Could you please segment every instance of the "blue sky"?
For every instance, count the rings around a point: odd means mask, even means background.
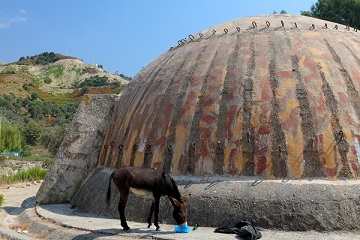
[[[140,70],[172,46],[176,45],[178,40],[224,22],[239,18],[264,14],[271,14],[275,11],[279,12],[284,9],[287,13],[300,15],[300,10],[310,10],[311,5],[318,1],[312,0],[252,0],[248,1],[240,0],[176,0],[110,0],[106,1],[92,0],[83,1],[73,0],[0,0],[0,62],[10,63],[16,61],[21,57],[31,56],[44,52],[53,52],[80,58],[86,63],[103,65],[106,71],[122,73],[132,77]]]

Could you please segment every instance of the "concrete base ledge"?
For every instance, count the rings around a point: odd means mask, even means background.
[[[179,189],[182,194],[192,193],[192,197],[188,205],[188,224],[208,227],[231,226],[243,219],[251,219],[257,227],[272,229],[280,229],[290,231],[301,231],[308,230],[327,231],[360,230],[360,181],[354,180],[339,180],[335,181],[321,180],[291,180],[287,181],[257,180],[245,179],[240,181],[228,178],[197,178],[180,176],[175,178],[179,185]],[[106,193],[111,170],[98,168],[93,173],[83,184],[72,199],[71,204],[84,211],[96,213],[114,217],[119,217],[117,206],[119,198],[118,192],[114,184],[112,184],[112,195],[110,205],[106,205]],[[142,197],[131,194],[126,209],[126,216],[129,221],[146,222],[152,199],[148,197]],[[167,198],[161,198],[159,219],[162,223],[175,224],[172,215],[172,207]]]

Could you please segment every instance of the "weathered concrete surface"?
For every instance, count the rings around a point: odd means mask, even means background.
[[[190,225],[198,224],[202,226],[230,226],[242,219],[252,219],[256,225],[263,228],[301,231],[310,230],[326,231],[349,230],[360,230],[360,181],[354,180],[340,180],[336,181],[316,180],[311,181],[305,180],[291,180],[287,181],[271,180],[239,180],[219,178],[198,179],[187,177],[174,177],[181,184],[179,189],[183,195],[191,193],[192,197],[188,205],[189,217],[188,221]],[[70,203],[82,210],[108,216],[119,217],[117,207],[119,195],[113,183],[111,203],[108,207],[106,201],[106,194],[108,182],[111,171],[99,168],[93,174],[81,187]],[[129,220],[141,222],[146,222],[152,198],[141,197],[130,194],[126,210],[126,214]],[[175,223],[172,217],[172,207],[168,199],[162,198],[161,203],[159,218],[162,223],[171,224]]]
[[[69,129],[59,149],[52,165],[36,197],[38,203],[43,204],[69,202],[84,180],[95,168],[98,160],[99,150],[104,139],[106,130],[115,101],[120,95],[85,95],[76,113]]]

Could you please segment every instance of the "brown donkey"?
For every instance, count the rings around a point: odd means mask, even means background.
[[[152,195],[154,198],[150,209],[150,213],[148,219],[148,227],[151,227],[152,214],[154,211],[155,215],[154,223],[158,232],[161,228],[158,224],[159,202],[161,196],[167,196],[174,207],[173,216],[177,224],[183,226],[187,224],[187,213],[186,204],[190,196],[190,194],[183,198],[181,196],[176,183],[170,176],[163,171],[158,169],[127,167],[123,167],[113,171],[110,177],[107,195],[107,202],[109,203],[111,195],[111,181],[112,179],[120,194],[120,200],[118,206],[120,217],[121,225],[126,232],[131,228],[127,224],[125,216],[125,207],[128,199],[129,191],[130,191],[138,195]]]

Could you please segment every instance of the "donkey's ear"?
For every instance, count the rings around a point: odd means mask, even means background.
[[[169,196],[169,199],[171,203],[172,203],[174,207],[179,207],[183,204],[181,202],[174,198]]]
[[[190,199],[191,195],[192,194],[187,194],[186,196],[181,199],[185,202],[186,202]]]

